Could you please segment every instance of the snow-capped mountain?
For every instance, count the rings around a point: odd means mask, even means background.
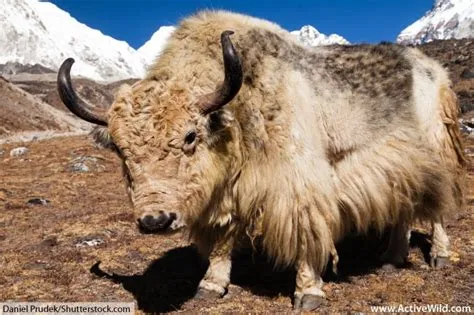
[[[165,46],[168,39],[176,28],[173,26],[161,26],[145,44],[137,50],[144,59],[147,66],[153,63],[157,56],[159,56]],[[337,44],[345,45],[346,44],[350,44],[346,39],[341,36],[336,34],[332,34],[328,36],[319,32],[317,29],[310,25],[305,25],[300,30],[291,32],[297,39],[307,46],[313,46]]]
[[[99,81],[114,81],[127,78],[143,76],[144,70],[144,60],[126,42],[117,40],[79,22],[68,13],[60,9],[52,3],[35,0],[0,0],[0,63],[15,62],[22,64],[38,64],[56,70],[64,59],[68,57],[74,57],[77,63],[73,69],[72,74],[87,77]]]
[[[419,44],[432,41],[436,39],[449,39],[453,38],[457,39],[474,37],[474,0],[436,0],[432,9],[421,18],[414,23],[403,30],[397,37],[397,42],[403,44]]]
[[[313,46],[330,45],[334,44],[347,45],[351,43],[341,36],[336,34],[332,34],[328,36],[319,32],[317,29],[310,25],[305,25],[299,30],[290,32],[301,42],[307,46]]]
[[[146,43],[137,50],[143,56],[146,65],[152,64],[156,58],[161,52],[164,48],[168,39],[176,28],[173,26],[163,26],[158,29]]]
[[[131,47],[124,41],[117,40],[79,22],[68,13],[62,10],[52,3],[39,0],[0,0],[0,64],[5,69],[19,69],[35,67],[44,67],[56,71],[64,59],[72,57],[77,61],[72,71],[72,75],[85,77],[98,81],[108,82],[131,78],[138,78],[143,76],[146,69],[159,55],[165,46],[168,39],[175,29],[175,26],[161,26],[143,46],[136,50]],[[327,36],[317,31],[314,27],[307,25],[296,31],[290,32],[299,40],[309,46],[336,44],[349,44],[349,42],[340,36],[334,34]]]

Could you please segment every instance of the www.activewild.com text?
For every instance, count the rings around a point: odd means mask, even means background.
[[[371,312],[402,312],[406,313],[411,312],[440,312],[447,313],[451,312],[460,313],[470,313],[472,310],[471,306],[467,305],[462,306],[458,305],[438,304],[416,305],[401,305],[396,306],[375,306],[371,307]]]

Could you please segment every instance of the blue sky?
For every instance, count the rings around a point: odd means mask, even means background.
[[[247,14],[270,20],[289,30],[295,30],[306,24],[314,25],[320,32],[327,34],[336,33],[344,37],[353,43],[365,42],[370,43],[376,43],[382,41],[393,41],[401,30],[415,21],[431,8],[434,0],[315,0],[311,1],[249,0],[232,1],[228,0],[70,0],[50,0],[55,4],[83,23],[117,39],[127,41],[132,47],[137,48],[144,44],[159,27],[165,25],[174,25],[182,18],[200,9],[224,9]]]

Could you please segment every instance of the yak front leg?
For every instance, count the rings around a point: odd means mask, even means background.
[[[449,260],[449,239],[443,227],[441,220],[434,220],[432,223],[432,233],[431,235],[432,245],[430,253],[431,258],[430,263],[431,267],[436,268],[440,268],[448,264]]]
[[[208,256],[209,262],[209,266],[204,277],[199,283],[196,295],[197,298],[218,298],[222,297],[226,294],[228,286],[230,282],[231,262],[231,254],[233,246],[233,241],[230,239],[224,242],[217,243],[214,249],[211,250]]]
[[[297,265],[296,285],[296,289],[294,295],[294,310],[300,309],[304,310],[309,311],[316,309],[321,304],[325,297],[325,295],[322,289],[323,282],[320,274],[316,272],[314,268],[305,261],[300,261]]]

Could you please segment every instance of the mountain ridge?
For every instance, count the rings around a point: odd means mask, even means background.
[[[62,10],[52,3],[35,0],[0,0],[0,38],[3,39],[0,48],[0,65],[9,62],[15,62],[25,65],[39,64],[47,68],[56,70],[64,59],[68,57],[74,57],[78,65],[74,69],[73,74],[93,79],[97,81],[114,81],[132,77],[137,77],[142,75],[144,71],[143,61],[132,47],[123,41],[119,41],[79,22],[67,12]]]
[[[142,78],[148,66],[152,64],[164,48],[169,37],[175,29],[175,26],[160,26],[143,45],[136,50],[124,41],[117,40],[78,21],[67,12],[62,10],[52,3],[36,0],[0,0],[3,9],[0,13],[0,39],[4,39],[0,45],[0,73],[5,76],[14,75],[21,71],[46,76],[50,72],[55,73],[65,58],[72,57],[77,61],[71,75],[92,79],[98,82],[108,83],[131,78]],[[401,32],[396,41],[402,44],[417,44],[434,40],[438,37],[449,38],[463,35],[467,31],[468,35],[474,36],[474,6],[468,6],[471,0],[436,0],[432,10],[428,11],[422,18]],[[298,40],[308,47],[333,44],[346,45],[350,44],[345,38],[336,34],[324,35],[311,25],[304,25],[298,30],[289,32]],[[432,24],[437,21],[439,22],[435,28]]]
[[[396,42],[400,44],[416,44],[427,43],[436,40],[470,38],[474,37],[474,3],[470,0],[436,0],[431,10],[427,11],[424,16],[419,19],[401,31],[397,37]]]
[[[0,73],[6,75],[13,75],[22,71],[45,72],[50,69],[54,72],[58,70],[61,62],[70,56],[76,60],[76,64],[72,71],[72,75],[91,79],[99,82],[108,83],[125,79],[143,77],[148,66],[152,64],[166,45],[167,40],[174,30],[176,26],[161,26],[153,34],[141,47],[136,50],[124,41],[117,40],[77,20],[67,12],[50,2],[35,0],[0,0],[0,5],[3,9],[0,13],[0,39],[3,39],[0,45]],[[344,38],[336,34],[326,35],[321,33],[311,25],[305,25],[299,30],[290,32],[298,39],[308,46],[335,44],[349,44]]]

